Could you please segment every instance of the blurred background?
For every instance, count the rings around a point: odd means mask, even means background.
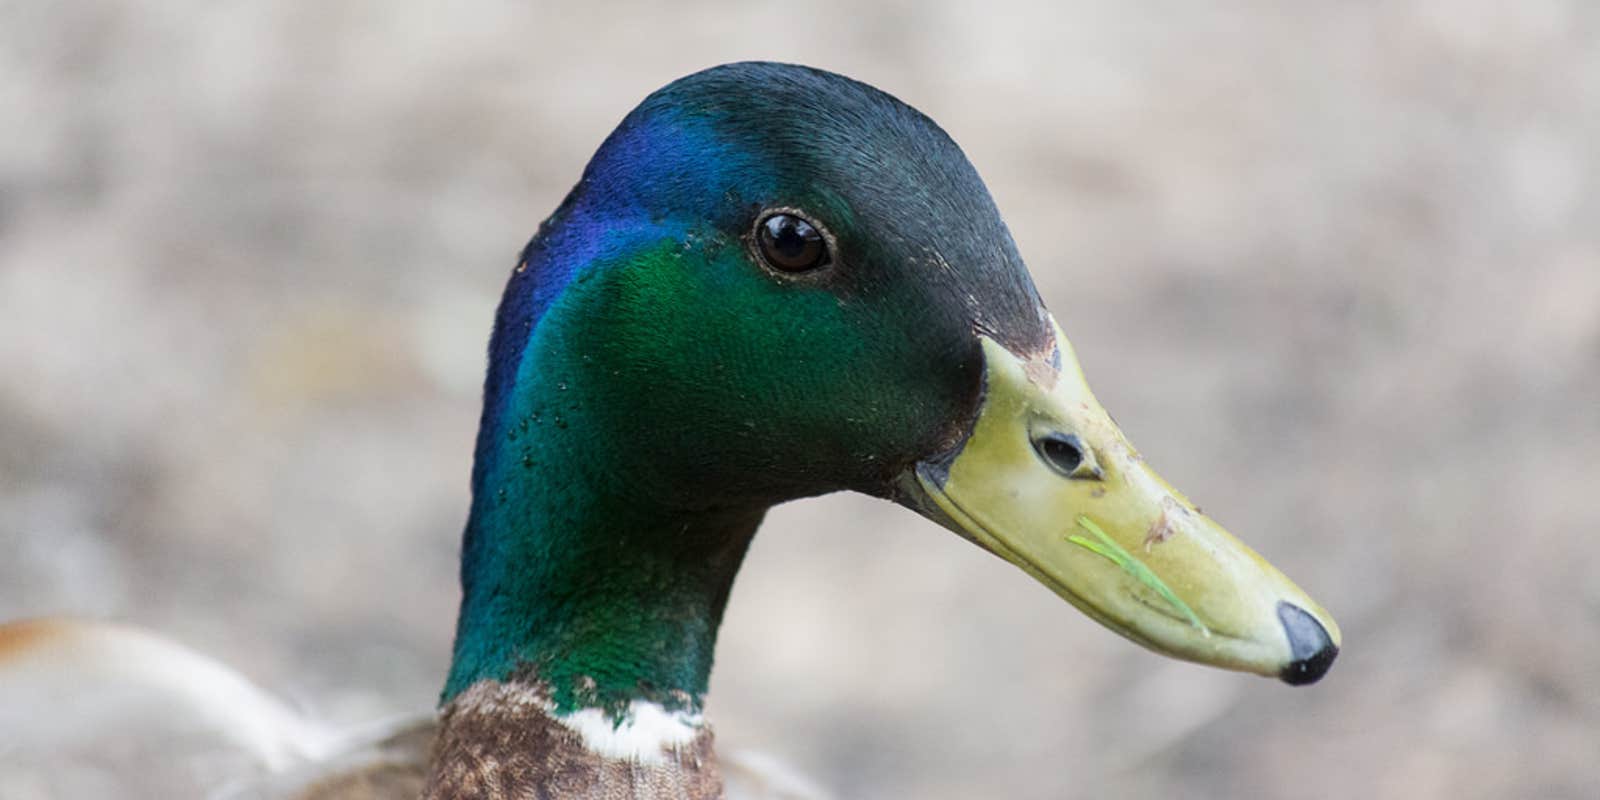
[[[772,514],[738,580],[720,643],[709,708],[723,746],[773,752],[842,798],[1594,797],[1600,776],[1600,8],[1580,0],[1200,4],[1172,1],[587,4],[334,2],[4,2],[0,23],[0,619],[66,612],[135,621],[220,657],[319,718],[347,724],[431,706],[443,681],[458,596],[455,572],[487,335],[497,296],[521,246],[566,192],[601,139],[642,96],[675,77],[723,61],[758,58],[807,62],[873,83],[937,118],[978,165],[1101,398],[1157,468],[1325,604],[1343,624],[1346,650],[1327,680],[1306,690],[1161,659],[1105,631],[1011,567],[896,507],[845,495],[790,505]]]

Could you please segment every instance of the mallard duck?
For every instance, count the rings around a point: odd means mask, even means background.
[[[768,509],[789,500],[849,489],[897,503],[1010,562],[1106,627],[1160,654],[1302,684],[1319,680],[1339,652],[1340,630],[1321,606],[1150,470],[1091,392],[1069,341],[1045,307],[986,187],[959,147],[929,118],[876,88],[817,68],[744,62],[693,73],[649,95],[603,142],[575,187],[524,248],[508,279],[493,328],[461,561],[462,596],[451,664],[434,718],[400,736],[370,738],[399,787],[431,797],[716,798],[725,784],[702,711],[718,627],[744,553]],[[248,739],[287,769],[338,749],[290,720],[272,721],[273,705],[220,673],[186,689],[196,707],[219,695],[260,725]],[[128,631],[34,624],[0,631],[0,668],[101,648],[97,664],[155,643]],[[376,785],[372,757],[355,773],[324,773],[295,790],[307,796]]]

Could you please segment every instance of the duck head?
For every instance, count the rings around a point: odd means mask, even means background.
[[[466,593],[450,694],[484,674],[486,665],[538,661],[547,677],[586,647],[611,653],[588,659],[575,682],[641,658],[616,641],[683,595],[704,596],[676,614],[714,632],[744,545],[766,508],[796,498],[849,489],[895,501],[1014,564],[1111,630],[1168,656],[1305,683],[1319,679],[1337,653],[1339,630],[1322,607],[1151,471],[1091,393],[1069,342],[1043,302],[983,182],[957,145],[933,121],[882,91],[831,73],[789,65],[744,62],[681,78],[647,98],[605,141],[566,200],[528,246],[506,288],[493,337],[463,568]],[[641,634],[642,648],[708,647],[702,634],[674,632]],[[624,610],[593,623],[568,619],[600,593]],[[585,555],[569,571],[557,568],[577,550]],[[538,642],[566,629],[562,644]]]

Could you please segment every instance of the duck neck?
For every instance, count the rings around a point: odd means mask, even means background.
[[[481,680],[542,684],[555,713],[566,714],[593,708],[620,722],[635,702],[654,703],[671,712],[698,713],[707,687],[717,631],[734,577],[765,509],[683,511],[660,507],[616,484],[625,471],[606,463],[606,451],[566,419],[534,419],[522,415],[480,478],[466,532],[461,576],[463,591],[451,673],[443,695],[446,703]]]
[[[763,511],[679,513],[607,491],[594,480],[607,472],[590,460],[542,470],[517,458],[514,463],[532,474],[500,488],[479,487],[463,548],[463,601],[426,798],[489,796],[478,790],[494,785],[518,796],[569,796],[577,785],[594,797],[720,798],[722,790],[708,729],[700,719],[718,628],[734,576]]]
[[[472,503],[461,554],[462,598],[450,675],[444,688],[428,798],[475,796],[474,786],[514,787],[518,796],[569,796],[573,786],[627,786],[603,797],[716,797],[720,791],[709,733],[700,719],[719,627],[735,574],[766,508],[782,497],[729,489],[721,474],[708,471],[705,444],[673,437],[696,423],[682,405],[653,397],[655,382],[622,368],[635,354],[627,345],[649,344],[653,320],[625,315],[621,322],[605,315],[619,291],[592,260],[588,224],[571,198],[527,248],[508,285],[495,324],[472,479]]]
[[[575,226],[551,223],[530,244],[509,283],[496,320],[472,477],[472,504],[460,556],[463,596],[444,704],[483,680],[537,684],[557,715],[597,709],[620,723],[635,702],[652,703],[670,712],[698,714],[707,686],[717,630],[742,557],[769,504],[735,501],[695,502],[715,493],[681,478],[696,473],[663,466],[664,456],[641,454],[641,437],[676,421],[642,424],[631,384],[618,386],[598,349],[616,332],[584,310],[597,302],[596,267],[549,243]],[[576,216],[571,197],[554,219]]]

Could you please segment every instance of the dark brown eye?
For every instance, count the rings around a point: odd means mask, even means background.
[[[831,260],[826,239],[813,224],[794,214],[781,212],[771,214],[758,223],[756,232],[760,254],[771,268],[785,272],[803,272],[827,265]]]

